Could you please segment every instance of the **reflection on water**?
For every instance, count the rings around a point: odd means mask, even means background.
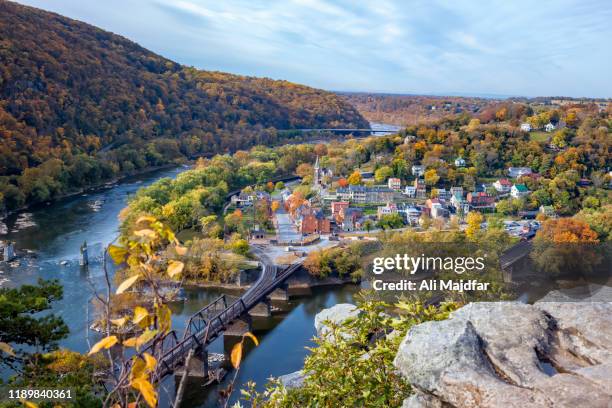
[[[100,191],[77,196],[9,217],[0,230],[0,238],[15,241],[20,257],[15,267],[0,263],[0,279],[6,279],[2,286],[15,286],[36,282],[38,278],[59,280],[64,287],[64,299],[55,303],[53,311],[64,318],[70,329],[70,336],[60,345],[84,353],[96,339],[96,334],[89,329],[93,313],[91,302],[94,290],[104,291],[101,258],[104,247],[116,237],[118,229],[117,215],[126,204],[127,198],[139,188],[152,182],[161,177],[173,177],[185,168],[176,168],[129,179]],[[237,379],[238,389],[251,379],[263,387],[268,377],[282,375],[301,369],[307,346],[312,345],[310,341],[314,334],[314,316],[322,309],[338,303],[353,301],[354,286],[316,291],[311,297],[293,300],[282,307],[284,314],[254,321],[254,331],[261,342],[259,347],[249,351],[244,360]],[[181,333],[189,316],[220,295],[219,290],[185,289],[186,300],[172,305],[174,328]],[[216,406],[216,388],[212,388],[208,393],[204,388],[195,390],[196,397],[184,406]],[[86,269],[79,266],[80,245],[87,240],[91,264]],[[224,352],[222,339],[212,344],[210,352]],[[172,393],[174,389],[174,378],[168,378],[164,385]],[[162,392],[162,407],[169,398]]]

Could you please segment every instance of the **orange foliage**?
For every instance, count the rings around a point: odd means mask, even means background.
[[[537,235],[538,238],[557,243],[570,243],[593,242],[599,242],[597,233],[591,229],[587,223],[573,218],[561,218],[559,219],[552,219],[545,222]]]

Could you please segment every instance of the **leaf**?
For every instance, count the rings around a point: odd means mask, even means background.
[[[255,335],[251,332],[247,332],[242,336],[244,337],[248,337],[252,340],[256,347],[257,346],[259,345],[259,342]]]
[[[145,229],[134,231],[134,235],[136,235],[138,237],[148,238],[151,239],[155,239],[157,236],[156,232],[150,229],[145,228]]]
[[[13,349],[9,344],[4,342],[0,342],[0,350],[7,354],[12,355],[10,356],[15,356],[15,353]]]
[[[184,256],[187,252],[187,248],[181,245],[177,244],[175,247],[175,249],[176,253],[180,256]]]
[[[103,349],[107,349],[111,347],[117,343],[118,339],[115,335],[106,337],[95,344],[91,349],[88,354],[89,355],[90,355],[94,354]]]
[[[146,378],[146,364],[144,360],[138,356],[134,356],[132,359],[133,362],[130,374],[130,380],[132,381],[137,378]]]
[[[149,316],[149,312],[145,308],[140,306],[136,306],[134,309],[133,323],[138,324],[142,322],[143,320]]]
[[[21,401],[24,405],[27,408],[39,408],[39,405],[33,402],[22,400]]]
[[[126,316],[123,317],[115,319],[111,319],[110,322],[115,325],[119,327],[121,327],[125,325],[129,318]]]
[[[139,275],[135,275],[125,280],[121,283],[117,289],[116,294],[121,294],[131,287],[139,278],[140,277]]]
[[[151,408],[155,408],[157,404],[157,393],[151,383],[147,379],[143,378],[137,378],[131,382],[131,386],[139,391],[147,403]]]
[[[145,332],[138,337],[137,346],[138,347],[147,343],[151,340],[157,335],[159,331],[157,330],[151,330],[147,329]]]
[[[173,260],[169,262],[167,270],[168,275],[172,278],[176,275],[181,273],[184,267],[184,266],[183,262]]]
[[[163,304],[159,306],[156,305],[156,309],[157,323],[159,328],[162,332],[166,332],[170,331],[172,323],[171,315],[172,316],[170,308]]]
[[[136,347],[137,345],[138,338],[137,337],[134,337],[124,340],[122,344],[126,347]]]
[[[146,368],[149,372],[153,372],[157,364],[157,360],[150,354],[145,352],[143,355],[146,364]]]
[[[239,342],[234,345],[231,351],[231,362],[232,366],[236,369],[239,368],[241,362],[242,356],[243,346],[242,342]]]
[[[116,264],[122,264],[125,260],[128,253],[127,249],[125,248],[113,245],[108,246],[108,251],[111,257]]]

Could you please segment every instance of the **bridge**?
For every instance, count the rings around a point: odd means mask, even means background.
[[[289,132],[293,131],[307,133],[322,133],[327,132],[343,134],[358,133],[369,133],[373,134],[376,133],[380,133],[391,134],[398,133],[399,130],[395,129],[383,129],[361,128],[354,129],[348,128],[303,128],[301,129],[285,129],[279,131],[284,131]]]
[[[187,355],[196,355],[203,366],[204,374],[208,375],[208,367],[207,346],[224,333],[230,325],[237,321],[249,319],[248,312],[257,305],[266,301],[271,293],[281,286],[296,271],[301,267],[301,263],[295,263],[283,269],[275,265],[265,253],[259,248],[252,248],[262,263],[262,271],[256,282],[238,299],[228,304],[228,299],[224,294],[204,307],[189,318],[184,332],[180,338],[174,330],[140,350],[140,356],[145,352],[157,357],[159,370],[158,375],[160,380],[186,365]]]

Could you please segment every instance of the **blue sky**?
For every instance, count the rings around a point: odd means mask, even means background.
[[[429,94],[494,94],[499,95],[612,97],[612,1],[565,0],[549,1],[463,1],[307,0],[18,0],[23,3],[57,12],[125,36],[151,50],[178,62],[200,68],[289,80],[331,90]]]

